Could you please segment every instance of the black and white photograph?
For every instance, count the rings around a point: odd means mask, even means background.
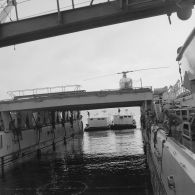
[[[0,178],[0,195],[195,195],[195,0],[0,0]]]

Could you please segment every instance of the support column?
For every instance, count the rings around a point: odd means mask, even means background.
[[[53,151],[57,150],[56,149],[56,146],[54,141],[52,144]]]
[[[62,20],[61,16],[60,7],[59,0],[56,0],[57,4],[58,18],[58,22],[61,23],[61,18]]]
[[[1,165],[2,177],[4,177],[4,157],[1,157]]]
[[[18,13],[17,5],[17,1],[15,0],[13,0],[13,4],[15,8],[16,18],[17,22],[19,20]]]
[[[148,109],[147,102],[145,99],[144,103],[144,107],[145,111]]]
[[[37,149],[37,158],[40,159],[41,157],[41,149]]]

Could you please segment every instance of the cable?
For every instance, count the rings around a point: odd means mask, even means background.
[[[6,10],[3,10],[6,14],[8,18],[9,18],[11,22],[13,21],[11,17],[9,16],[9,12],[8,14]]]
[[[33,1],[31,0],[24,0],[16,3],[19,4],[25,3],[29,1]]]

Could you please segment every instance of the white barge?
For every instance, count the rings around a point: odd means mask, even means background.
[[[87,120],[87,124],[84,130],[85,131],[91,131],[102,130],[106,130],[110,129],[110,118],[108,117],[96,117],[92,118],[88,118]]]
[[[123,129],[135,129],[136,127],[136,122],[134,118],[133,119],[133,115],[113,115],[113,119],[111,127],[111,129],[115,130],[114,129],[118,130]]]

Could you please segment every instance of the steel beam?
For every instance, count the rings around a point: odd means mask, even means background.
[[[118,1],[108,2],[67,11],[61,11],[60,14],[61,19],[59,23],[59,13],[54,13],[37,17],[27,19],[14,22],[6,23],[0,25],[0,47],[2,47],[41,39],[59,35],[75,32],[94,28],[124,22],[145,18],[174,12],[176,11],[176,6],[173,0],[166,1],[160,0],[150,1],[149,0],[150,4],[144,6],[127,4],[128,1],[120,0],[122,1]]]
[[[150,88],[141,88],[139,89],[135,89],[104,91],[86,92],[65,94],[58,93],[55,95],[43,96],[43,93],[41,96],[37,95],[32,98],[22,99],[13,100],[0,102],[0,111],[7,111],[28,110],[61,109],[65,108],[68,109],[74,109],[85,110],[89,109],[108,108],[116,107],[135,106],[140,106],[146,101],[153,101],[153,94]]]

